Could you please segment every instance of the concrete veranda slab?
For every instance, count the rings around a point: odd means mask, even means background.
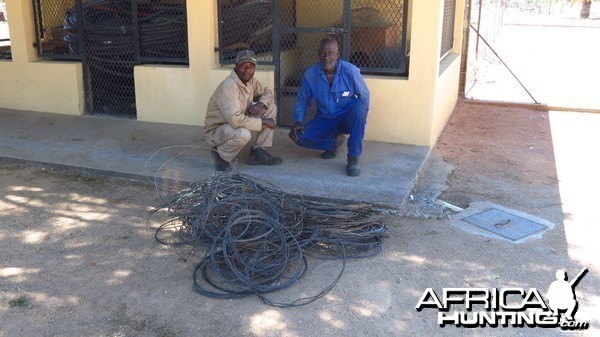
[[[208,146],[203,140],[201,127],[145,122],[100,116],[74,116],[48,113],[0,109],[0,159],[35,162],[56,167],[64,167],[129,178],[165,179],[163,181],[184,183],[206,179],[215,173]],[[274,167],[255,167],[244,164],[250,147],[240,153],[236,167],[241,172],[269,182],[289,193],[312,197],[365,202],[388,208],[398,208],[410,191],[429,150],[425,147],[364,141],[361,162],[362,176],[353,178],[345,174],[346,145],[340,147],[338,158],[327,160],[320,159],[320,152],[307,150],[294,145],[287,137],[288,129],[280,128],[275,133],[275,140],[272,154],[283,158],[283,165]]]

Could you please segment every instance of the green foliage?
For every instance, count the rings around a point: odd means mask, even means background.
[[[9,301],[9,307],[11,308],[15,308],[28,307],[29,305],[29,299],[25,296],[22,295]]]

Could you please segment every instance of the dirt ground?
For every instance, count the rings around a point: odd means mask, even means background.
[[[600,185],[594,173],[600,168],[593,155],[593,135],[600,125],[600,115],[561,113],[460,102],[437,145],[433,149],[410,199],[401,212],[385,217],[390,233],[379,256],[348,261],[343,277],[328,295],[308,305],[294,308],[271,308],[254,297],[232,300],[209,299],[192,290],[192,270],[202,256],[196,253],[185,263],[174,249],[155,243],[153,235],[164,215],[147,223],[147,213],[161,201],[153,184],[51,171],[38,167],[0,162],[0,336],[349,336],[526,336],[599,335],[600,329],[600,280],[597,242],[600,220],[594,209],[594,193]],[[436,309],[414,310],[425,288],[464,287],[498,288],[507,287],[538,288],[544,295],[559,268],[573,276],[586,265],[590,270],[575,288],[579,305],[576,319],[590,321],[590,329],[573,333],[557,329],[500,327],[478,328],[439,327]],[[450,212],[434,203],[437,198],[465,209],[473,201],[489,201],[552,221],[557,226],[541,238],[515,244],[466,233],[450,225]],[[290,290],[276,295],[283,299],[314,294],[331,282],[341,264],[337,261],[311,261],[308,275]],[[574,136],[567,137],[556,126],[578,127]]]

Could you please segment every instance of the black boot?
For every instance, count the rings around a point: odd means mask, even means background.
[[[360,175],[361,173],[358,163],[359,163],[359,158],[355,157],[347,157],[347,164],[346,171],[348,176],[350,176],[355,177]]]
[[[230,169],[231,168],[230,163],[223,159],[222,158],[219,154],[215,146],[211,150],[211,152],[215,166],[216,171],[226,171]]]
[[[335,136],[335,138],[334,147],[330,150],[326,151],[321,154],[322,159],[331,159],[336,157],[337,155],[337,149],[344,143],[345,139],[345,135],[343,134],[339,134]]]
[[[282,159],[278,157],[274,157],[270,155],[267,151],[262,148],[257,148],[251,150],[249,157],[246,164],[253,165],[266,165],[268,166],[279,165],[282,163]]]

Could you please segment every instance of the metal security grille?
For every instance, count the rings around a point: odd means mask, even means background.
[[[351,62],[360,67],[363,73],[391,74],[396,75],[406,75],[406,30],[407,0],[353,0],[351,4],[351,8],[349,15],[350,44],[347,59]]]
[[[219,34],[220,47],[216,49],[219,53],[220,62],[223,64],[232,64],[238,51],[246,49],[252,49],[259,57],[259,62],[263,64],[273,64],[273,58],[272,54],[273,48],[273,6],[272,1],[265,0],[253,1],[227,0],[218,0],[218,11],[220,27]]]
[[[444,11],[442,32],[441,45],[440,57],[442,57],[452,49],[454,40],[454,28],[455,20],[456,0],[444,0]]]
[[[134,30],[132,12],[134,8],[131,1],[107,1],[100,3],[96,2],[82,3],[82,19],[84,47],[84,67],[88,70],[90,90],[86,96],[88,112],[92,113],[128,116],[135,116],[135,92],[133,72],[136,61],[136,52],[134,48],[134,41],[138,32]],[[70,38],[74,48],[78,47],[80,35]],[[75,15],[72,21],[76,21],[79,16]]]
[[[336,25],[344,16],[344,0],[321,1],[317,0],[281,0],[279,11],[279,23],[280,36],[277,73],[279,124],[285,126],[294,125],[294,108],[297,92],[300,86],[304,71],[318,60],[317,51],[320,40],[326,37],[336,37],[342,52],[348,31],[343,25]],[[308,114],[311,118],[315,109],[311,108]]]
[[[317,51],[320,40],[326,37],[335,37],[340,45],[341,58],[357,65],[364,74],[406,75],[408,58],[406,54],[406,21],[408,0],[288,0],[218,0],[219,18],[219,57],[221,64],[232,64],[238,50],[253,49],[259,58],[259,64],[275,64],[275,77],[279,114],[278,123],[283,126],[293,125],[293,111],[296,95],[305,69],[318,60]]]
[[[106,114],[130,117],[135,117],[135,92],[133,70],[135,65],[146,63],[188,63],[187,25],[185,0],[154,0],[150,1],[134,0],[34,0],[38,52],[40,56],[52,59],[75,59],[83,61],[86,108],[87,112],[93,114]]]
[[[68,17],[75,15],[76,9],[75,0],[34,0],[34,16],[36,27],[36,45],[38,50],[38,54],[43,57],[52,57],[64,59],[81,59],[79,49],[75,50],[69,50],[69,43],[65,39],[69,31],[79,28],[71,26],[76,22],[69,22]]]
[[[139,39],[140,59],[141,63],[161,62],[170,63],[188,63],[188,48],[187,25],[186,0],[180,0],[174,1],[167,1],[163,4],[157,1],[143,4],[139,2],[137,12],[137,25],[139,28]]]
[[[86,33],[98,28],[105,31],[102,35],[110,39],[108,30],[117,31],[122,28],[134,35],[135,39],[131,41],[130,46],[135,55],[137,63],[188,63],[187,23],[186,16],[186,0],[162,0],[156,1],[128,0],[33,0],[38,52],[41,57],[53,59],[82,59],[80,37],[86,38]],[[84,20],[78,20],[80,16],[84,16]]]
[[[10,37],[8,23],[8,17],[6,9],[6,5],[5,0],[0,0],[0,59],[12,59]]]

